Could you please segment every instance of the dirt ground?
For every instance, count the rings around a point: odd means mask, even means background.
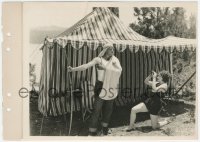
[[[110,130],[108,136],[193,136],[195,131],[195,121],[194,117],[195,105],[195,101],[189,104],[182,102],[168,101],[165,107],[165,111],[161,111],[159,120],[162,120],[171,116],[175,116],[175,120],[171,123],[165,126],[158,130],[151,130],[151,123],[149,119],[149,113],[141,113],[137,115],[136,124],[137,130],[129,132],[125,132],[123,129],[128,126],[129,120],[130,111],[132,106],[118,107],[114,108],[110,124]],[[32,98],[30,102],[30,135],[35,136],[67,136],[69,129],[69,120],[70,116],[68,114],[64,116],[54,117],[43,117],[41,113],[37,110],[37,98]],[[81,112],[75,112],[73,118],[73,122],[72,127],[71,136],[88,136],[88,129],[89,119],[83,122]],[[99,126],[99,135],[101,135],[100,130]],[[91,115],[86,115],[89,116]]]

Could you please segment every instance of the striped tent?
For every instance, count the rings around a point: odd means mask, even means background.
[[[90,61],[99,54],[102,49],[102,46],[107,43],[111,43],[115,48],[115,56],[118,57],[121,63],[123,70],[120,80],[119,94],[115,102],[117,106],[121,106],[133,103],[142,99],[143,95],[147,89],[144,84],[144,80],[153,69],[157,71],[165,69],[171,72],[172,71],[171,64],[171,60],[170,56],[173,51],[195,50],[196,40],[179,38],[170,36],[163,39],[149,39],[137,33],[122,23],[118,17],[111,13],[109,9],[101,7],[102,8],[97,8],[78,22],[73,26],[62,33],[55,38],[46,38],[42,47],[43,55],[42,62],[38,108],[43,115],[51,115],[55,116],[64,114],[70,111],[69,81],[69,75],[67,72],[67,66],[75,67]],[[81,98],[74,96],[74,103],[73,107],[74,111],[79,111],[83,106],[92,109],[93,99],[93,93],[91,84],[92,78],[92,68],[85,71],[72,73],[72,81],[73,89],[79,89],[84,90]]]

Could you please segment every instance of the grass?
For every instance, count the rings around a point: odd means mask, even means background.
[[[168,101],[167,106],[165,106],[166,112],[160,112],[160,120],[173,115],[177,118],[173,122],[167,125],[156,131],[151,129],[151,124],[148,113],[141,113],[137,115],[136,124],[138,128],[136,131],[128,132],[122,131],[129,123],[129,119],[130,111],[132,106],[114,107],[114,108],[110,124],[110,131],[111,133],[107,136],[193,136],[195,131],[195,121],[194,116],[195,106],[193,102],[193,104],[189,104],[182,102],[172,101]],[[51,117],[43,117],[41,113],[37,110],[37,98],[32,98],[30,102],[30,135],[35,136],[67,136],[69,128],[69,121],[70,115],[66,114],[65,116]],[[88,136],[88,124],[90,123],[89,119],[83,123],[82,116],[81,112],[74,112],[73,122],[72,127],[71,136]],[[100,125],[99,128],[100,131]]]

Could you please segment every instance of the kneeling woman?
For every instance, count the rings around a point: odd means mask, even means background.
[[[170,76],[169,72],[165,71],[161,71],[157,76],[157,74],[156,72],[152,72],[152,74],[147,77],[144,82],[145,82],[145,84],[150,86],[152,89],[150,92],[149,97],[145,100],[139,104],[135,106],[131,109],[130,121],[130,125],[129,126],[126,130],[128,132],[134,130],[135,128],[136,113],[143,112],[148,112],[150,113],[150,117],[153,130],[154,129],[160,128],[160,127],[169,123],[170,122],[169,120],[165,120],[162,122],[158,122],[158,112],[159,112],[161,108],[161,104],[160,95],[163,95],[164,92],[165,94],[168,88],[168,83]],[[154,78],[152,79],[154,80],[150,81],[152,77]]]

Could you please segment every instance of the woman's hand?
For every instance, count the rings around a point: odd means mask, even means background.
[[[154,71],[152,71],[152,75],[154,79],[155,78],[157,77],[157,73]]]
[[[73,68],[70,66],[67,67],[68,71],[69,72],[73,72]]]

